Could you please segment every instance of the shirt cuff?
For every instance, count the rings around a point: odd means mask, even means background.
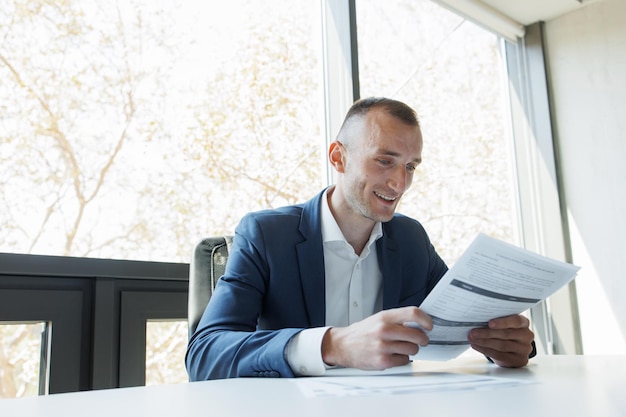
[[[323,361],[321,352],[322,340],[324,336],[330,327],[307,328],[295,335],[289,342],[286,349],[286,354],[288,363],[296,376],[320,376],[325,374],[327,367]]]

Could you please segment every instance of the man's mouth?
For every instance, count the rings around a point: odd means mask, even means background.
[[[374,191],[374,194],[379,198],[386,201],[391,202],[395,201],[398,198],[384,195]]]

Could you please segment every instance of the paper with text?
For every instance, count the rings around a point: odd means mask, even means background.
[[[485,327],[490,319],[523,313],[554,293],[569,282],[575,277],[579,267],[542,256],[480,233],[456,263],[444,276],[419,307],[433,318],[433,329],[427,333],[430,339],[429,345],[423,348],[411,359],[422,360],[446,360],[456,357],[470,347],[466,337],[472,328]],[[416,323],[407,323],[407,325],[419,327]]]
[[[298,378],[294,379],[303,394],[308,398],[325,397],[371,396],[378,395],[398,395],[422,393],[465,390],[483,390],[514,387],[534,382],[530,381],[482,375],[449,373],[445,372],[424,372],[399,375],[391,375],[348,377],[330,377]]]

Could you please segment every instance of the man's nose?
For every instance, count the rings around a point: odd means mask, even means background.
[[[410,175],[407,170],[404,166],[399,166],[393,170],[392,174],[389,178],[387,184],[390,188],[399,193],[403,193],[407,189],[410,184]]]

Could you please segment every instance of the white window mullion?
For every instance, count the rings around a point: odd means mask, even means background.
[[[343,120],[345,114],[353,102],[352,71],[349,0],[321,0],[322,26],[322,41],[324,88],[324,149],[322,153],[327,169],[327,183],[333,183],[333,172],[327,161],[326,152],[330,143],[334,140]]]

